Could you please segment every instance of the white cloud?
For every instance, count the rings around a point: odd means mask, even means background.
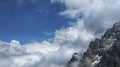
[[[93,39],[94,37],[91,32],[86,31],[86,29],[84,29],[84,25],[83,21],[78,21],[78,22],[71,24],[71,26],[70,27],[58,30],[55,33],[55,37],[53,43],[47,42],[48,41],[39,42],[35,42],[22,45],[20,45],[19,41],[13,40],[9,43],[3,42],[1,40],[0,44],[1,52],[0,50],[1,55],[0,53],[0,60],[1,58],[0,62],[1,62],[0,66],[6,66],[5,62],[6,63],[9,64],[10,67],[15,67],[13,66],[20,67],[49,67],[47,66],[52,67],[64,67],[67,62],[69,61],[72,56],[73,53],[81,51],[86,51],[83,49],[86,49],[88,45],[89,41],[91,41],[92,37]],[[10,60],[8,63],[7,59],[11,59]]]
[[[85,21],[82,21],[78,20],[78,21],[74,23],[69,27],[65,29],[61,29],[56,31],[55,38],[55,43],[57,43],[64,46],[79,47],[77,46],[82,47],[80,46],[84,47],[88,46],[89,41],[90,41],[94,38],[94,34],[93,36],[92,32],[87,31],[84,27],[84,23],[83,22]]]
[[[57,55],[55,55],[51,56],[51,55],[52,53],[53,52],[58,50],[56,49],[57,47],[53,47],[53,45],[51,45],[47,42],[45,41],[41,43],[33,43],[25,45],[23,45],[23,46],[19,44],[18,46],[18,44],[19,42],[15,40],[12,40],[10,43],[4,42],[1,41],[0,44],[0,50],[1,48],[0,53],[0,67],[36,67],[36,65],[43,67],[45,67],[45,66],[41,64],[44,63],[45,65],[49,65],[47,64],[52,61],[54,59],[49,59],[48,57],[50,56],[52,57],[50,58],[55,58],[53,57]],[[54,64],[53,62],[50,64]],[[47,62],[48,60],[49,62]]]
[[[43,43],[38,42],[30,43],[24,45],[24,46],[27,50],[28,52],[37,53],[37,52],[46,54],[47,53],[51,52],[56,51],[60,48],[46,41],[41,42]]]
[[[62,16],[64,16],[65,14],[65,16],[70,18],[73,19],[78,18],[80,16],[77,14],[81,12],[78,10],[72,10],[70,9],[63,12],[58,13]]]
[[[20,45],[20,42],[15,40],[13,40],[9,43],[14,46]]]
[[[28,67],[35,64],[36,62],[40,62],[42,57],[41,56],[37,54],[32,54],[34,55],[26,55],[15,57],[13,59],[14,64],[15,64],[20,67],[24,67],[22,66],[26,67],[27,66]]]
[[[51,44],[50,43],[45,41],[41,43],[37,42],[33,43],[31,43],[24,45],[23,46],[19,44],[18,46],[18,44],[19,42],[15,40],[12,40],[10,43],[4,42],[1,41],[0,44],[0,67],[49,67],[47,66],[52,67],[63,67],[67,61],[71,58],[70,55],[76,51],[72,48],[64,47],[60,47],[58,50],[58,46]],[[69,51],[67,50],[70,49]]]
[[[82,20],[83,19],[85,24],[85,28],[89,30],[90,31],[94,32],[96,35],[104,32],[106,28],[110,27],[113,23],[120,21],[120,15],[119,10],[120,12],[120,5],[119,7],[120,1],[118,0],[52,0],[52,2],[59,2],[65,4],[66,8],[66,10],[61,12],[60,11],[60,15],[62,15],[72,19],[80,19],[79,16],[82,16]]]

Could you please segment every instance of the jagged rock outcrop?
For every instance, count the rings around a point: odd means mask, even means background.
[[[120,22],[117,23],[115,23],[112,28],[107,29],[105,33],[101,38],[101,39],[96,38],[94,41],[90,42],[89,48],[87,50],[83,55],[81,59],[80,58],[78,66],[75,67],[120,67]],[[74,57],[68,62],[75,62],[76,60],[78,61],[77,59],[73,60],[72,59],[76,57]],[[73,63],[69,63],[69,67],[71,64]]]
[[[74,53],[70,61],[68,62],[67,67],[78,67],[80,58],[82,57],[82,54],[80,53]]]

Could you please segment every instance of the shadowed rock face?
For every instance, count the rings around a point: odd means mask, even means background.
[[[90,42],[89,48],[87,50],[83,55],[81,59],[76,59],[74,55],[73,58],[68,62],[72,62],[67,64],[69,64],[69,66],[74,62],[79,61],[79,62],[78,66],[75,67],[119,67],[120,67],[120,22],[116,23],[115,23],[112,28],[107,29],[105,33],[101,38],[101,39],[96,38],[94,41]],[[72,66],[74,67],[76,66]],[[75,60],[72,60],[73,59]]]
[[[78,67],[80,58],[82,57],[82,54],[80,53],[74,53],[70,61],[68,62],[67,67]]]

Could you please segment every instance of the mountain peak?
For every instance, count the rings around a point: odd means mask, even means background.
[[[115,29],[119,31],[120,31],[120,22],[118,22],[113,25],[113,29]]]

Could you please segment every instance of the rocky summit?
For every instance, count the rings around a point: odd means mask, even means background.
[[[112,28],[107,29],[105,33],[101,38],[101,39],[96,38],[94,41],[90,42],[89,46],[86,52],[82,55],[81,59],[78,59],[78,55],[80,58],[79,54],[75,53],[70,61],[69,61],[67,66],[70,67],[120,67],[120,22],[116,23],[115,23]]]

